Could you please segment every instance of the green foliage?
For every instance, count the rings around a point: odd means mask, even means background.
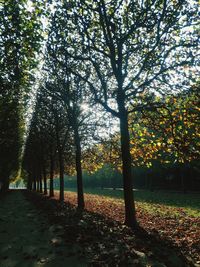
[[[17,1],[17,0],[12,1],[8,0],[0,3],[0,56],[1,60],[0,65],[0,126],[1,130],[0,137],[0,149],[1,153],[0,158],[0,179],[5,186],[5,190],[8,186],[8,181],[10,176],[20,168],[22,149],[24,141],[25,126],[24,121],[24,113],[27,106],[27,100],[30,90],[30,86],[34,80],[34,69],[38,63],[37,56],[41,46],[42,40],[41,29],[42,31],[41,18],[34,12],[30,12],[27,5],[28,1],[21,0]],[[35,8],[44,12],[44,4],[39,0],[34,3],[39,5]]]

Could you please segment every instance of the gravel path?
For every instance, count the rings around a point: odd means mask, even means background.
[[[88,265],[78,256],[78,247],[71,246],[64,241],[63,234],[63,230],[62,226],[56,225],[49,225],[47,218],[45,218],[44,214],[40,214],[31,203],[26,200],[22,192],[18,190],[7,193],[7,196],[0,200],[0,267],[68,267],[79,266],[83,267]]]

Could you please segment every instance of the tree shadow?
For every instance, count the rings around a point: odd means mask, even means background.
[[[86,266],[86,265],[83,259],[79,258],[78,248],[73,246],[68,246],[61,237],[62,233],[61,229],[50,229],[47,218],[41,210],[37,209],[29,202],[25,200],[21,193],[26,194],[24,191],[15,190],[8,193],[5,197],[3,202],[0,202],[0,267],[47,267]]]
[[[104,266],[100,264],[108,264],[108,266],[115,266],[117,261],[120,262],[121,266],[129,266],[129,262],[130,258],[137,260],[139,253],[139,258],[143,257],[143,263],[149,264],[154,263],[158,264],[158,266],[183,267],[194,266],[193,262],[182,253],[180,248],[176,247],[171,241],[160,237],[159,233],[157,232],[150,233],[140,226],[134,231],[122,224],[106,217],[98,213],[86,211],[81,211],[77,209],[69,203],[62,203],[57,200],[32,192],[30,193],[26,193],[26,197],[31,201],[35,203],[36,207],[48,215],[49,222],[51,225],[58,224],[63,226],[65,231],[64,235],[65,241],[71,244],[77,244],[82,248],[84,256],[91,258],[94,256],[93,250],[88,252],[87,248],[93,247],[97,258],[99,264],[93,266]],[[106,249],[109,253],[109,258],[105,253]],[[110,259],[112,255],[113,259],[111,261]],[[146,265],[137,265],[141,267]]]
[[[150,233],[145,229],[142,227],[138,225],[137,229],[134,233],[136,237],[136,242],[142,250],[144,246],[145,247],[145,251],[148,251],[149,257],[158,260],[161,258],[165,265],[171,267],[185,267],[194,266],[194,264],[191,259],[190,259],[183,254],[180,248],[179,248],[172,242],[165,238],[161,237],[157,231],[156,230],[152,233]]]

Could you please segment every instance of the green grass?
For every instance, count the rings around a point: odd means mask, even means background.
[[[187,215],[196,217],[200,217],[200,195],[195,193],[193,194],[188,194],[168,192],[164,192],[158,191],[152,192],[144,190],[139,190],[134,192],[135,199],[141,207],[150,212],[155,212],[157,208],[160,212],[164,212],[162,207],[159,205],[164,205],[168,208],[173,208],[171,209],[165,211],[169,213],[172,211],[174,215],[179,215],[179,210],[172,210],[180,207],[182,211]],[[101,195],[110,197],[114,198],[123,199],[123,190],[101,189],[91,189],[87,188],[83,190],[86,193]],[[76,191],[75,187],[67,190],[70,191]]]

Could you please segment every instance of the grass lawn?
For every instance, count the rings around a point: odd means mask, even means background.
[[[200,238],[200,211],[199,207],[200,203],[200,197],[196,194],[187,194],[164,192],[154,192],[142,191],[135,191],[136,205],[136,215],[139,225],[152,236],[156,233],[161,240],[169,242],[179,248],[183,254],[188,256],[200,263],[199,236]],[[124,222],[124,209],[123,192],[122,190],[100,189],[87,189],[85,192],[85,210],[93,213],[102,215],[105,217],[123,224]],[[74,206],[77,206],[77,194],[75,189],[69,189],[65,191],[65,201],[68,202]],[[59,199],[59,191],[55,191],[55,199]]]
[[[189,216],[200,217],[200,194],[195,193],[193,194],[189,193],[189,194],[178,193],[168,192],[164,192],[158,191],[152,192],[144,190],[138,190],[134,192],[136,203],[147,211],[150,212],[156,212],[165,213],[172,212],[173,214],[178,216],[180,212],[184,213]],[[83,190],[86,193],[98,195],[109,196],[107,197],[122,199],[123,197],[123,190],[101,189],[94,188],[92,189],[87,188]],[[65,191],[70,191],[74,192],[77,190],[74,188],[70,188]],[[166,209],[163,209],[163,205],[166,206]]]

